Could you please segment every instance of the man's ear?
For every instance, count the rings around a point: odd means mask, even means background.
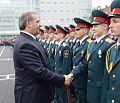
[[[29,29],[31,26],[31,21],[27,21],[26,24],[26,25]]]

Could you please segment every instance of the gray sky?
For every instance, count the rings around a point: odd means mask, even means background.
[[[110,6],[110,5],[113,0],[92,0],[92,8],[99,6],[103,7],[102,8],[106,6],[106,5],[109,6]]]

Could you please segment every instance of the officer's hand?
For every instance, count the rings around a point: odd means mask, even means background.
[[[64,75],[65,79],[64,85],[65,84],[66,85],[70,85],[73,79],[73,75],[69,74],[70,75]]]

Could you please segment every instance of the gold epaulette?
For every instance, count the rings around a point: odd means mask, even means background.
[[[111,38],[108,38],[104,40],[109,43],[113,43],[114,42]]]
[[[87,38],[87,41],[90,45],[92,42],[91,38],[90,37],[88,40]]]

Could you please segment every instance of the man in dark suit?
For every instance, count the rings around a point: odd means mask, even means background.
[[[69,77],[60,75],[56,73],[53,73],[50,66],[46,50],[44,49],[40,43],[36,38],[36,36],[38,33],[40,25],[40,23],[38,15],[34,12],[28,12],[22,14],[19,19],[19,23],[20,35],[16,41],[16,43],[14,49],[13,57],[15,70],[15,87],[14,91],[15,97],[15,103],[51,103],[51,102],[53,98],[53,86],[62,87],[63,85],[68,83],[68,85],[70,81]]]

